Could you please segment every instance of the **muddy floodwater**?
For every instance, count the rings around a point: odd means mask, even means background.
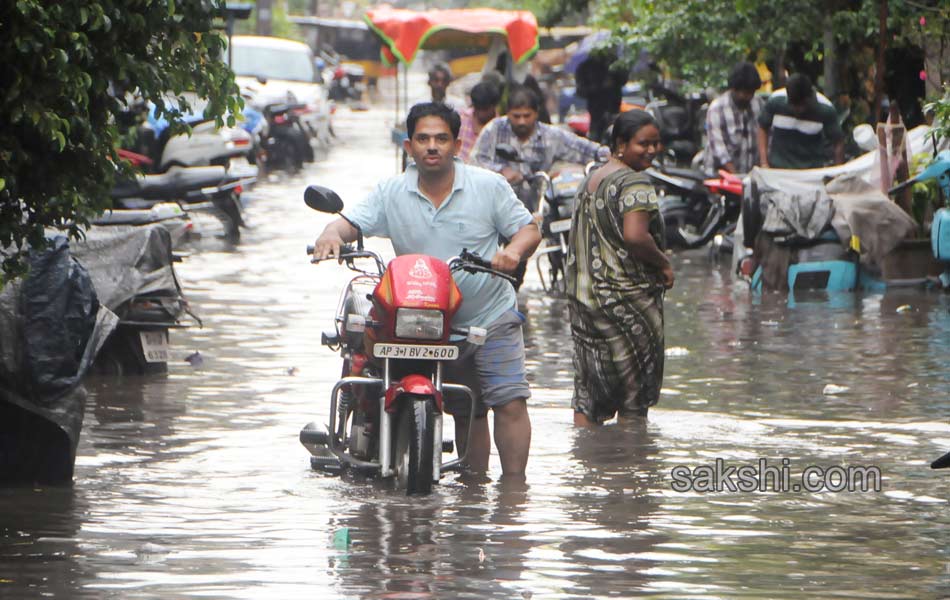
[[[610,425],[594,432],[571,427],[571,344],[565,302],[544,296],[534,273],[521,297],[529,319],[526,335],[534,433],[526,485],[499,484],[497,455],[492,457],[490,482],[470,481],[451,474],[427,498],[403,498],[382,482],[314,473],[296,436],[304,423],[328,421],[328,393],[340,369],[338,356],[320,346],[320,331],[330,327],[339,291],[351,273],[335,264],[310,265],[304,250],[329,219],[304,207],[302,193],[307,183],[321,183],[353,203],[398,167],[388,136],[394,113],[388,105],[375,105],[367,112],[337,111],[335,145],[327,159],[294,176],[260,182],[247,197],[248,229],[237,246],[206,236],[177,267],[183,288],[205,325],[171,333],[173,359],[167,376],[91,379],[73,487],[0,489],[0,598],[625,598],[643,596],[686,598],[784,597],[934,598],[950,596],[950,471],[932,471],[928,464],[950,448],[950,295],[915,289],[876,294],[753,296],[702,251],[674,256],[678,282],[666,300],[667,361],[663,393],[645,428]],[[738,482],[729,467],[761,467],[786,468],[790,491],[777,490],[774,471],[764,491],[713,491],[711,477]],[[834,491],[852,466],[878,480],[879,491]],[[823,490],[803,489],[800,475],[811,466],[830,476]],[[386,241],[371,244],[391,255]],[[183,360],[197,351],[201,361]]]

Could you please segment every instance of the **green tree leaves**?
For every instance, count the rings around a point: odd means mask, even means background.
[[[0,248],[5,248],[0,281],[22,271],[24,245],[43,246],[46,228],[56,227],[78,237],[90,218],[111,205],[109,194],[117,170],[115,148],[120,135],[115,119],[125,106],[127,93],[157,102],[163,115],[174,121],[179,113],[189,107],[186,94],[209,99],[205,113],[223,124],[225,115],[241,111],[241,101],[232,74],[222,60],[227,43],[213,21],[224,2],[220,0],[87,0],[83,2],[49,2],[33,0],[0,3]]]

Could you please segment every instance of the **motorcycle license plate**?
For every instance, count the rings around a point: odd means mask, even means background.
[[[425,360],[436,360],[445,361],[458,359],[458,347],[449,345],[418,345],[383,343],[376,343],[373,351],[376,358],[408,359]]]
[[[562,219],[564,220],[553,221],[550,226],[550,231],[553,233],[560,233],[565,232],[570,230],[571,226],[571,219]]]
[[[167,332],[159,330],[151,331],[140,331],[140,338],[143,352],[146,362],[168,362],[169,358]]]

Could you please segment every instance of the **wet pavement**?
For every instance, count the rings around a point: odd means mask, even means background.
[[[301,194],[307,183],[321,183],[354,202],[396,169],[396,156],[387,140],[393,112],[385,105],[357,113],[344,108],[336,116],[337,143],[329,157],[299,175],[260,183],[248,198],[249,229],[238,246],[206,238],[177,270],[204,327],[174,332],[168,376],[92,379],[73,488],[0,489],[0,598],[334,598],[851,597],[924,598],[950,595],[950,473],[929,470],[929,462],[950,448],[950,296],[915,289],[872,295],[753,296],[702,252],[676,255],[677,284],[666,301],[667,366],[663,395],[645,427],[611,425],[593,432],[572,429],[570,341],[565,302],[542,295],[535,274],[522,297],[530,320],[526,334],[534,432],[527,485],[481,483],[449,475],[429,498],[405,498],[378,482],[314,473],[296,435],[307,421],[327,422],[328,393],[339,372],[339,358],[319,345],[320,331],[330,326],[339,291],[351,273],[332,264],[311,266],[303,251],[329,219],[304,207]],[[761,457],[778,466],[787,458],[793,481],[807,467],[878,466],[883,480],[879,492],[707,492],[674,490],[673,468],[757,464]],[[204,360],[194,366],[183,359],[196,351]],[[496,455],[492,457],[492,475],[501,473]],[[384,241],[372,245],[391,254]]]

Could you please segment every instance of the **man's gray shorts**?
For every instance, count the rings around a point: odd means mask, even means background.
[[[504,405],[514,400],[530,398],[524,362],[524,345],[522,327],[526,317],[512,308],[488,326],[485,344],[480,346],[464,341],[456,344],[460,350],[459,359],[445,365],[442,378],[445,382],[465,385],[471,388],[476,397],[476,417],[486,416],[488,408]],[[464,417],[469,416],[469,400],[462,395],[448,393],[444,399],[446,413]]]

